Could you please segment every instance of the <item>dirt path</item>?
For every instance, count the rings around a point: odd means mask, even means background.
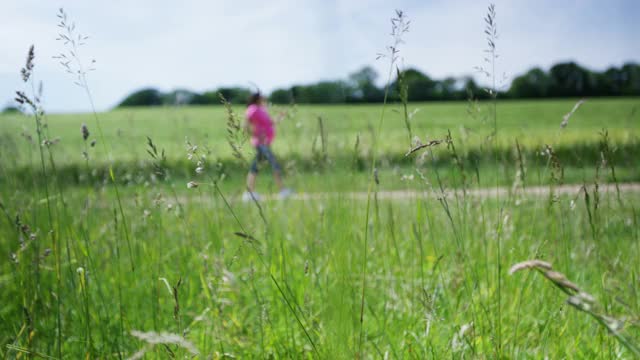
[[[501,197],[510,195],[515,195],[527,197],[536,197],[549,196],[551,189],[548,185],[514,189],[505,187],[495,188],[470,189],[465,192],[467,196],[486,198]],[[354,192],[334,193],[330,192],[316,193],[309,193],[301,192],[292,194],[288,199],[293,200],[316,200],[332,198],[341,198],[353,200],[367,200],[367,192]],[[440,191],[436,189],[436,191],[423,191],[403,190],[379,191],[377,194],[378,199],[385,200],[406,200],[431,197],[436,198],[440,195]],[[552,187],[555,195],[578,195],[582,191],[583,185],[572,184]],[[624,183],[618,185],[620,193],[640,192],[640,183]],[[598,190],[601,194],[610,194],[615,195],[617,191],[615,184],[600,184]],[[447,197],[460,196],[464,196],[463,189],[445,189],[445,193]],[[261,201],[268,201],[279,200],[278,195],[261,195]],[[587,189],[592,195],[594,188],[594,184],[587,185]]]

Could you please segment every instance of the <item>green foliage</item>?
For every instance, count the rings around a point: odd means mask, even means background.
[[[11,105],[7,105],[2,111],[3,114],[17,114],[22,112],[18,107]]]
[[[551,77],[540,68],[534,68],[523,75],[515,78],[512,83],[509,92],[512,97],[535,98],[541,98],[549,96],[549,88],[551,84]]]
[[[349,87],[348,90],[347,102],[364,102],[369,103],[382,102],[384,98],[384,89],[377,87],[375,83],[378,77],[377,72],[372,68],[367,66],[351,74],[350,74],[347,83]]]
[[[611,95],[624,95],[622,96],[637,95],[640,91],[640,65],[632,63],[628,63],[621,68],[612,67],[608,69],[603,73],[598,75],[598,82],[601,87],[601,91]]]
[[[174,90],[168,93],[163,93],[156,89],[145,89],[137,91],[125,98],[117,107],[145,106],[154,106],[165,105],[169,106],[182,105],[220,105],[219,94],[223,94],[229,102],[234,103],[242,104],[246,103],[251,93],[249,89],[238,87],[224,87],[213,91],[206,91],[202,93],[198,93],[183,89]]]
[[[584,96],[591,96],[596,94],[597,85],[596,78],[593,73],[572,62],[553,65],[549,72],[551,83],[549,87],[549,95],[553,97]]]
[[[117,107],[127,107],[150,106],[157,106],[163,104],[163,96],[161,92],[156,89],[148,88],[146,89],[138,90],[125,98]]]
[[[614,96],[640,96],[640,64],[628,63],[619,68],[612,67],[601,73],[588,70],[573,62],[555,64],[548,72],[536,67],[522,75],[515,77],[508,90],[500,93],[498,97],[514,99],[561,97]],[[307,104],[378,103],[382,102],[385,90],[375,85],[378,75],[373,68],[367,66],[349,75],[348,80],[322,81],[314,84],[302,85],[276,89],[269,95],[269,100],[275,104],[288,104],[292,103]],[[441,80],[433,79],[416,68],[409,68],[401,72],[408,90],[408,102],[462,100],[471,97],[478,99],[489,99],[487,91],[470,76],[459,78],[448,77]],[[247,88],[239,87],[224,87],[216,90],[198,93],[187,90],[175,90],[166,94],[154,89],[144,89],[131,94],[120,103],[118,107],[131,106],[178,105],[219,105],[218,93],[222,93],[229,102],[235,104],[244,104],[252,92]],[[400,100],[397,76],[390,86],[390,99],[396,101]]]
[[[194,99],[198,94],[188,90],[182,89],[178,89],[165,94],[162,97],[162,105],[181,105],[192,104]]]
[[[399,73],[398,76],[402,76],[405,85],[408,91],[408,101],[414,102],[419,101],[461,100],[467,98],[470,90],[476,97],[482,96],[483,90],[479,89],[472,78],[469,77],[458,80],[452,77],[445,78],[441,81],[432,79],[427,75],[414,68],[409,68]],[[391,87],[394,91],[391,98],[399,98],[399,84],[398,77],[396,81],[392,83]]]
[[[291,93],[295,103],[320,104],[344,103],[345,101],[348,87],[343,81],[326,81],[311,85],[299,85],[291,87]]]
[[[191,103],[193,105],[208,105],[219,104],[219,99],[218,92],[216,91],[207,91],[200,94],[196,94],[192,100]]]
[[[272,103],[277,104],[289,104],[293,102],[294,102],[292,91],[288,89],[276,89],[270,94],[269,99]]]
[[[525,74],[514,79],[509,90],[505,95],[511,98],[575,97],[604,96],[635,96],[640,95],[640,65],[632,63],[625,64],[620,68],[612,67],[601,73],[588,70],[573,62],[555,64],[548,73],[538,68],[534,68]]]
[[[222,87],[217,90],[217,93],[221,94],[224,98],[228,102],[232,104],[246,104],[252,92],[248,89],[240,87]],[[220,103],[220,99],[218,97],[218,103]]]

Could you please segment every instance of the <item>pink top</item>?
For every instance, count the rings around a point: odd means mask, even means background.
[[[246,112],[246,117],[251,125],[251,129],[252,133],[251,142],[254,147],[260,145],[270,145],[274,138],[275,134],[273,123],[265,107],[257,104],[248,105]]]

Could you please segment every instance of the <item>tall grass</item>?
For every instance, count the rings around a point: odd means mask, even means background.
[[[409,22],[404,13],[400,10],[396,10],[396,16],[391,19],[391,34],[393,41],[388,48],[389,69],[384,94],[383,102],[377,129],[373,142],[371,164],[371,175],[367,192],[366,214],[364,228],[363,254],[362,267],[362,283],[360,309],[360,325],[358,345],[358,357],[364,356],[362,347],[364,338],[364,311],[366,290],[367,262],[370,221],[371,195],[373,191],[374,184],[378,182],[376,170],[377,152],[376,145],[378,144],[384,118],[391,79],[394,67],[398,59],[399,47],[403,42],[402,38],[405,33],[409,31]]]
[[[113,161],[112,152],[108,150],[108,144],[106,143],[98,113],[96,109],[88,79],[88,73],[95,70],[94,65],[96,61],[92,59],[89,66],[86,66],[81,57],[80,50],[87,40],[88,36],[79,33],[74,22],[70,22],[66,13],[62,7],[57,15],[59,19],[58,27],[62,29],[57,40],[62,42],[66,49],[54,58],[59,59],[65,71],[75,77],[74,83],[84,91],[87,97],[99,136],[99,141],[103,149],[104,154],[108,157],[109,168],[108,171],[116,196],[116,200],[120,214],[130,258],[131,271],[135,271],[133,253],[127,220],[123,207],[118,184],[113,169]]]
[[[61,278],[61,249],[58,237],[58,229],[54,220],[54,215],[49,188],[49,182],[45,162],[45,150],[42,148],[51,146],[54,142],[45,136],[45,127],[43,124],[44,110],[41,105],[42,91],[36,92],[35,83],[33,76],[35,53],[33,44],[29,50],[25,66],[21,71],[22,78],[25,83],[28,83],[31,89],[31,97],[20,91],[16,92],[17,95],[16,100],[19,104],[28,107],[35,121],[35,130],[38,135],[38,144],[45,200],[47,211],[48,225],[47,230],[54,250],[55,264],[56,292],[61,295],[56,296],[56,308],[55,306],[57,343],[56,352],[59,358],[61,358],[62,350],[62,331],[61,308],[62,285]],[[31,301],[35,304],[40,296],[40,280],[39,249],[38,242],[34,242],[35,252],[35,269],[34,271],[36,291]],[[36,310],[33,306],[30,313],[34,314],[39,313],[41,309]],[[30,322],[34,319],[29,316]]]

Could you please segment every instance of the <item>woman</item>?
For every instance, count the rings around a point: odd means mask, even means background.
[[[282,181],[282,171],[270,147],[275,135],[274,123],[270,117],[264,104],[265,100],[258,91],[250,96],[246,112],[247,126],[251,134],[251,144],[256,150],[256,155],[251,164],[249,173],[247,177],[247,190],[243,195],[243,201],[260,200],[259,196],[255,191],[255,184],[258,172],[258,162],[262,160],[267,160],[271,165],[275,182],[279,189],[279,194],[280,198],[286,198],[293,192],[289,189],[284,187]]]

